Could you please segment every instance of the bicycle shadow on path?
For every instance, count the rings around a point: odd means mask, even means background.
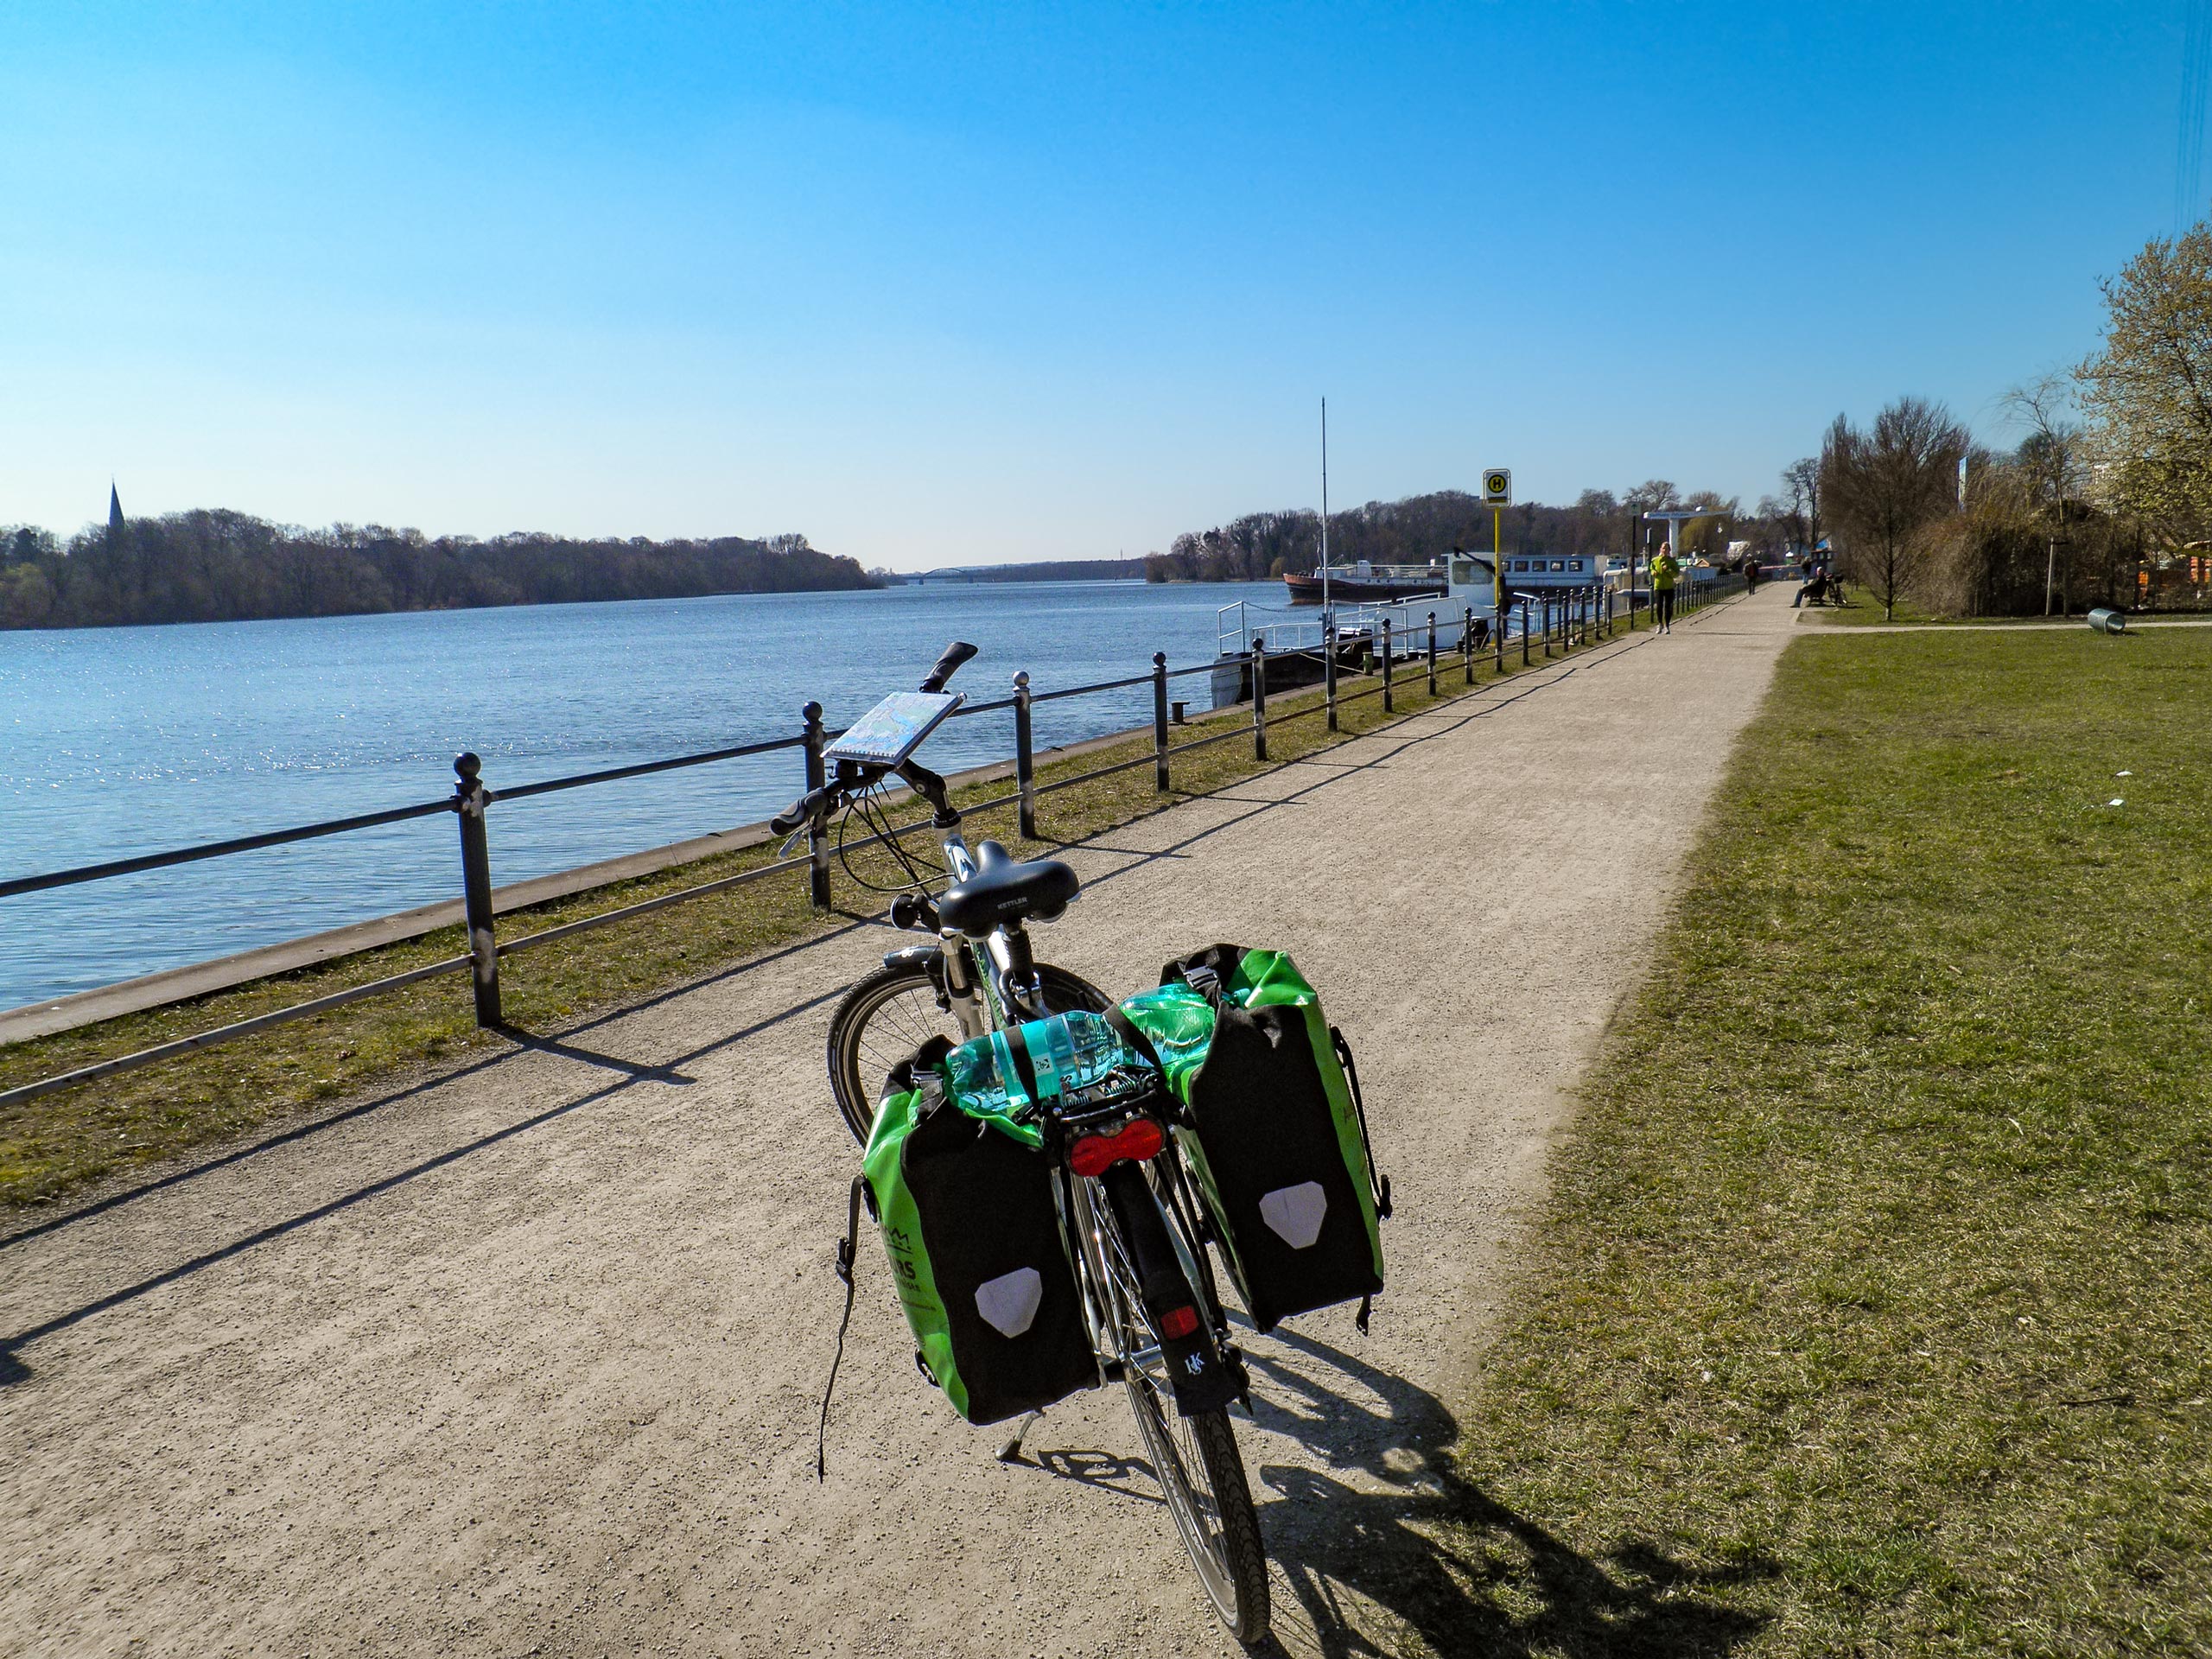
[[[1298,1444],[1319,1465],[1269,1460],[1267,1440],[1243,1434],[1267,1549],[1277,1573],[1276,1636],[1252,1651],[1274,1656],[1312,1651],[1332,1659],[1403,1654],[1723,1656],[1758,1635],[1764,1617],[1719,1605],[1700,1593],[1718,1585],[1775,1576],[1780,1564],[1756,1557],[1719,1570],[1680,1560],[1655,1541],[1623,1540],[1598,1556],[1580,1552],[1540,1522],[1489,1494],[1456,1463],[1457,1421],[1436,1395],[1338,1348],[1285,1329],[1248,1344],[1258,1427]],[[1286,1582],[1298,1607],[1281,1605]]]

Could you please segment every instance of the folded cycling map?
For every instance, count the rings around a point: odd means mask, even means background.
[[[894,766],[907,758],[931,731],[965,699],[960,693],[898,692],[882,699],[829,746],[824,753],[828,760],[849,760],[871,766]]]

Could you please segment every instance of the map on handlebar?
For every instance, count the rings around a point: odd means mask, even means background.
[[[894,767],[907,759],[922,742],[965,698],[960,693],[896,692],[880,701],[824,750],[826,760],[850,760],[871,766]]]

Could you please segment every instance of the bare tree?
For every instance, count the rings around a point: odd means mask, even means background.
[[[1861,431],[1840,415],[1826,436],[1821,461],[1820,482],[1830,518],[1844,534],[1858,578],[1881,595],[1886,620],[1893,617],[1896,601],[1910,580],[1923,529],[1955,507],[1957,467],[1971,444],[1969,435],[1942,404],[1908,396],[1883,409],[1871,428]]]
[[[2068,415],[2072,404],[2072,377],[2052,372],[2011,390],[2001,398],[2001,405],[2014,424],[2024,432],[2016,456],[2033,489],[2037,505],[2061,507],[2069,497],[2079,498],[2086,493],[2088,474],[2081,426]]]
[[[1785,467],[1781,475],[1794,516],[1802,522],[1802,546],[1808,557],[1817,548],[1821,535],[1822,519],[1821,463],[1819,456],[1800,458]]]
[[[2072,404],[2073,382],[2069,376],[2050,372],[2007,392],[2001,403],[2011,419],[2025,432],[2014,456],[2015,469],[2034,506],[2051,516],[2056,530],[2048,537],[2044,609],[2049,614],[2062,546],[2067,547],[2067,585],[2070,590],[2073,557],[2068,531],[2068,499],[2085,494],[2090,476],[2080,425],[2067,416]]]

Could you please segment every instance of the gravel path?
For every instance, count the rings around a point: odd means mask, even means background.
[[[999,1431],[967,1429],[916,1376],[879,1251],[868,1244],[823,1486],[812,1471],[814,1421],[840,1297],[829,1262],[854,1154],[827,1101],[819,1055],[830,1003],[893,938],[858,925],[283,1135],[0,1248],[0,1650],[10,1654],[1211,1654],[1231,1649],[1201,1604],[1117,1391],[1077,1396],[1046,1417],[1023,1465],[994,1462]],[[1288,945],[1354,1043],[1400,1215],[1385,1230],[1391,1284],[1364,1338],[1342,1308],[1254,1344],[1258,1421],[1241,1429],[1276,1577],[1277,1633],[1289,1653],[1366,1654],[1420,1635],[1448,1648],[1483,1628],[1427,1529],[1447,1502],[1440,1459],[1510,1246],[1576,1076],[1643,960],[1732,740],[1759,701],[1793,619],[1779,588],[1645,633],[1111,833],[1072,854],[1093,889],[1039,940],[1044,954],[1113,988],[1152,983],[1162,959],[1217,939]]]

